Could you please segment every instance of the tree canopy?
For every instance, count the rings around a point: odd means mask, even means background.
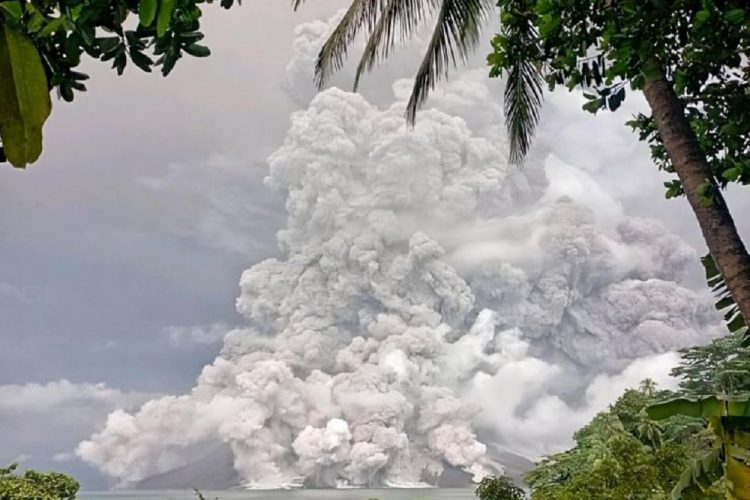
[[[617,110],[626,98],[627,89],[643,91],[652,113],[638,115],[628,123],[651,148],[653,160],[663,170],[676,174],[676,178],[666,183],[667,197],[686,196],[696,217],[713,260],[742,317],[750,317],[750,255],[738,233],[721,191],[729,182],[750,183],[750,65],[747,55],[750,44],[750,10],[744,0],[500,0],[501,16],[499,33],[494,37],[488,61],[492,76],[507,75],[506,100],[506,120],[511,139],[511,158],[526,155],[541,104],[540,87],[543,81],[552,89],[561,84],[570,89],[582,88],[588,101],[583,108],[588,111]]]
[[[523,490],[517,486],[508,478],[504,476],[499,476],[491,475],[483,478],[477,486],[475,493],[479,500],[524,500],[526,496]]]
[[[55,91],[64,101],[73,101],[77,92],[85,91],[88,76],[78,70],[83,58],[88,57],[108,64],[121,75],[129,64],[150,73],[156,66],[166,77],[184,55],[203,57],[210,55],[210,49],[199,43],[204,37],[199,27],[203,4],[211,0],[5,0],[0,3],[0,135],[4,155],[12,165],[22,168],[38,159],[42,150],[42,128],[51,111],[50,91]],[[220,0],[221,7],[230,8],[235,0]]]
[[[584,88],[589,101],[584,107],[587,111],[617,110],[625,99],[627,89],[643,90],[648,79],[656,78],[663,73],[672,84],[711,167],[711,172],[721,187],[728,182],[750,183],[750,92],[750,69],[744,56],[750,46],[750,13],[744,0],[500,0],[501,15],[500,30],[492,42],[492,51],[488,58],[492,75],[511,74],[520,59],[530,66],[520,83],[525,100],[534,95],[536,81],[542,77],[551,90],[560,85]],[[673,166],[661,140],[653,116],[639,115],[631,124],[651,146],[654,159],[662,170],[673,172]],[[684,191],[678,179],[668,185],[668,196],[677,196]],[[509,119],[513,121],[521,119],[510,112]],[[707,186],[705,196],[711,196]]]
[[[8,467],[0,468],[0,500],[74,500],[79,488],[79,483],[68,475],[56,472],[48,472],[44,473],[32,470],[27,470],[22,474],[17,473],[17,465],[13,464]]]
[[[629,389],[606,411],[601,413],[574,435],[576,445],[572,449],[546,458],[526,476],[532,491],[532,500],[573,500],[587,498],[606,500],[618,500],[626,498],[634,500],[669,500],[672,488],[693,458],[705,452],[707,435],[701,421],[678,416],[661,423],[652,422],[642,411],[649,405],[672,395],[668,392],[642,386],[638,389]],[[718,499],[723,498],[717,489],[717,494],[704,497]]]

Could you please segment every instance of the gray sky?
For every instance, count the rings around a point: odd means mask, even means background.
[[[99,474],[64,455],[102,422],[112,407],[135,405],[151,394],[188,391],[202,366],[216,355],[221,332],[241,321],[233,307],[241,271],[276,252],[275,233],[284,223],[282,198],[262,185],[266,157],[282,142],[291,112],[297,107],[282,90],[294,38],[293,27],[306,20],[330,16],[343,2],[316,0],[295,15],[286,1],[255,0],[228,12],[211,5],[207,10],[205,30],[213,55],[207,59],[183,59],[169,78],[129,71],[121,78],[101,65],[89,64],[90,90],[70,105],[57,100],[47,128],[43,158],[24,172],[0,167],[0,464],[19,459],[26,465],[72,471],[91,489],[106,485]],[[559,157],[599,175],[605,188],[615,192],[631,214],[658,216],[695,247],[702,243],[685,201],[664,202],[659,176],[648,162],[648,152],[623,128],[624,114],[595,118],[578,113],[576,98],[554,98],[539,140],[557,137]],[[748,205],[739,191],[732,197],[736,214]],[[604,142],[591,141],[587,131],[595,131]],[[741,221],[744,235],[750,234],[748,222]]]

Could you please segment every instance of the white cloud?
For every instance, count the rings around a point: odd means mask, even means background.
[[[146,399],[150,394],[122,391],[110,387],[103,383],[75,383],[64,379],[43,384],[33,383],[0,385],[0,412],[40,413],[49,413],[54,410],[97,407],[104,408],[130,408]]]
[[[59,463],[64,463],[71,462],[77,460],[77,458],[74,452],[61,452],[55,453],[52,457],[52,461]]]
[[[167,327],[162,330],[162,334],[166,336],[171,344],[176,347],[182,347],[190,345],[207,345],[221,343],[224,337],[232,328],[222,323],[208,325],[178,326],[173,326]]]
[[[0,463],[26,462],[29,467],[49,468],[53,462],[66,463],[75,466],[78,460],[72,452],[79,441],[99,428],[106,415],[117,409],[134,409],[147,400],[153,398],[156,394],[119,390],[102,383],[76,383],[63,379],[41,384],[33,383],[0,385]]]

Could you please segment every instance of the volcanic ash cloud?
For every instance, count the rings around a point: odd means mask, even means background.
[[[615,226],[599,227],[594,206],[566,197],[548,197],[544,163],[533,158],[523,170],[507,165],[507,142],[493,132],[501,129],[493,94],[470,73],[458,78],[421,113],[413,131],[405,126],[403,100],[382,111],[358,95],[332,89],[317,95],[306,110],[295,113],[284,145],[269,159],[268,185],[286,194],[287,225],[277,236],[284,257],[262,261],[243,273],[237,307],[248,325],[227,334],[221,354],[203,370],[191,394],[153,399],[135,413],[113,412],[102,430],[78,446],[78,456],[126,485],[198,461],[219,443],[231,448],[240,483],[255,487],[305,483],[312,486],[391,485],[434,482],[448,469],[476,478],[501,466],[492,460],[494,447],[508,447],[531,456],[566,444],[572,430],[617,395],[606,389],[636,383],[645,374],[664,381],[674,355],[654,355],[705,339],[719,328],[708,300],[676,284],[695,253],[654,221],[617,216]],[[571,376],[592,382],[575,405],[565,401]],[[453,113],[482,109],[484,114],[473,130]],[[559,426],[548,417],[560,414]]]

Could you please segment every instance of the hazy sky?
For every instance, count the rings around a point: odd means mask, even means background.
[[[129,70],[122,78],[100,64],[86,64],[92,77],[87,94],[78,95],[73,105],[57,101],[46,131],[44,157],[26,171],[0,167],[0,464],[19,459],[32,466],[68,470],[78,474],[89,488],[104,486],[101,476],[66,455],[116,406],[132,406],[152,394],[188,391],[201,367],[216,355],[221,334],[241,321],[234,309],[240,272],[259,260],[277,253],[275,234],[285,219],[281,197],[264,186],[265,158],[279,146],[288,126],[290,113],[299,106],[282,89],[292,51],[293,27],[306,20],[329,17],[343,1],[315,0],[294,14],[286,1],[253,0],[228,12],[208,5],[205,20],[206,41],[213,53],[209,59],[184,58],[168,79]],[[649,164],[647,150],[623,127],[624,113],[599,119],[578,113],[579,98],[562,96],[551,101],[539,141],[556,142],[559,158],[601,176],[602,188],[612,190],[630,213],[659,217],[695,247],[702,243],[684,200],[664,202],[659,176]],[[749,205],[737,195],[733,197],[736,214]],[[744,235],[750,235],[750,223],[740,220]]]

